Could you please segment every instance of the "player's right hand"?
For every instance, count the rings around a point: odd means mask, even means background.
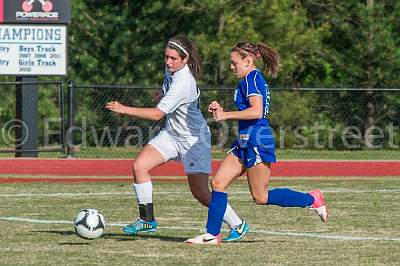
[[[117,101],[111,101],[106,104],[105,108],[109,110],[120,114],[124,114],[126,111],[126,106],[122,104]]]
[[[213,112],[219,109],[223,109],[217,101],[214,101],[210,103],[208,107],[208,111],[211,112]]]

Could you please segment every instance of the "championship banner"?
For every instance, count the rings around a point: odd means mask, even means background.
[[[41,75],[66,75],[67,71],[67,25],[21,25],[17,24],[13,25],[8,24],[4,24],[0,26],[0,75],[18,75],[22,76]]]
[[[0,23],[18,23],[27,24],[36,23],[65,24],[70,24],[71,20],[71,0],[0,0]]]

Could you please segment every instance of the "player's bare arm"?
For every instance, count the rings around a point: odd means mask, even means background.
[[[145,119],[158,121],[158,120],[162,119],[165,115],[164,111],[163,113],[159,108],[141,108],[125,106],[117,101],[112,101],[108,103],[107,103],[105,107],[107,109],[114,112],[119,114],[123,114],[137,117]]]
[[[222,107],[214,109],[213,110],[213,116],[216,121],[231,120],[245,120],[260,119],[263,115],[263,108],[262,97],[258,96],[252,96],[250,97],[249,98],[250,105],[247,109],[240,111],[235,111],[225,112]],[[212,105],[215,106],[217,105]],[[210,106],[209,109],[210,111]]]

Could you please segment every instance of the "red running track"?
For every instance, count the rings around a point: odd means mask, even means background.
[[[73,176],[125,176],[128,178],[119,178],[117,179],[123,181],[128,180],[131,175],[131,160],[80,159],[39,159],[13,158],[13,159],[0,159],[0,174],[27,175]],[[272,176],[277,177],[323,176],[400,176],[400,161],[282,161],[272,165]],[[149,173],[153,176],[185,176],[182,165],[177,162],[171,161],[166,164],[156,168]],[[215,159],[212,163],[213,174],[217,170],[220,161]],[[106,181],[114,180],[117,178],[90,178],[94,182],[99,180]],[[6,178],[1,178],[0,183],[4,183]],[[70,182],[74,182],[71,178],[67,178]],[[81,178],[85,180],[89,178]]]

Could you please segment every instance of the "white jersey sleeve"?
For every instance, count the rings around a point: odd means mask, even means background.
[[[199,102],[200,92],[197,86],[197,84],[187,65],[185,67],[170,76],[167,74],[165,77],[163,86],[164,96],[156,107],[166,114],[165,125],[164,129],[175,139],[180,140],[193,137],[194,136],[198,137],[201,133],[203,129],[208,128],[199,108]]]
[[[183,80],[178,80],[174,82],[173,82],[166,93],[157,106],[158,109],[167,114],[174,112],[177,108],[184,104],[188,103],[190,99],[190,92],[188,88],[187,90],[187,84],[185,87],[185,81]]]

